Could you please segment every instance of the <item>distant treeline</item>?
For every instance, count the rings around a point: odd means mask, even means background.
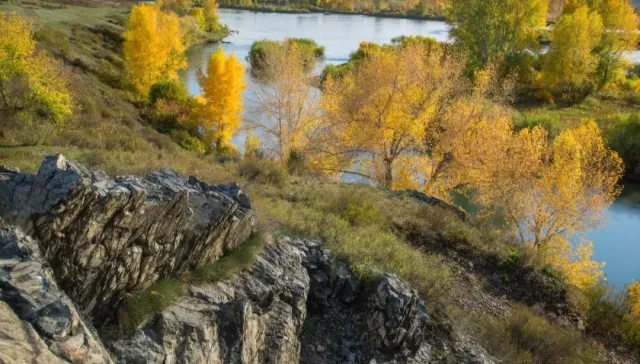
[[[252,8],[280,10],[292,10],[297,9],[334,11],[339,12],[374,14],[389,14],[415,16],[440,16],[444,15],[444,10],[447,0],[336,0],[219,0],[221,6],[239,7]]]

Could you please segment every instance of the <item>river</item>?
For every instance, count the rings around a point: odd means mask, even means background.
[[[226,39],[229,43],[223,45],[226,52],[234,52],[239,59],[246,63],[245,59],[254,41],[264,39],[281,40],[287,37],[304,37],[311,38],[327,49],[325,63],[342,63],[348,60],[349,54],[358,47],[361,41],[370,41],[378,43],[388,43],[392,38],[403,35],[419,35],[430,36],[441,41],[448,40],[448,25],[440,21],[435,21],[383,18],[353,15],[294,14],[263,13],[240,10],[220,9],[220,22],[239,32]],[[626,182],[624,192],[608,211],[609,221],[606,227],[590,233],[589,237],[595,244],[594,260],[607,262],[604,269],[610,282],[620,287],[635,279],[640,281],[640,182]],[[196,95],[201,92],[196,79],[196,70],[205,66],[209,56],[219,45],[206,45],[190,49],[187,53],[188,68],[180,74],[190,93]],[[246,106],[251,104],[252,82],[248,76],[248,87],[244,95]],[[233,141],[240,149],[244,144],[244,134],[240,133]],[[630,57],[635,60],[640,60],[640,53],[634,52]]]

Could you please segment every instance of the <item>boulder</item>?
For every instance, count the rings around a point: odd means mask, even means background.
[[[194,177],[186,178],[171,170],[154,172],[145,177],[120,177],[112,179],[102,172],[92,172],[60,155],[46,157],[37,174],[27,174],[5,168],[0,170],[0,217],[17,226],[36,239],[45,258],[53,268],[58,284],[95,323],[103,323],[113,317],[113,308],[129,292],[146,288],[158,279],[177,275],[206,263],[214,261],[246,240],[252,232],[253,220],[250,201],[237,185],[209,185]]]
[[[51,271],[43,261],[37,243],[16,228],[7,226],[0,222],[0,338],[0,363],[65,363],[69,362],[80,363],[112,363],[111,358],[90,324],[84,322],[72,302],[58,287]]]
[[[424,303],[420,298],[417,292],[396,276],[391,274],[383,274],[377,286],[369,296],[366,305],[368,310],[366,324],[375,349],[385,352],[399,352],[417,349],[423,340],[428,319],[426,308]]]

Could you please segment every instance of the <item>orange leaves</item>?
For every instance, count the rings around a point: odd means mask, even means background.
[[[125,41],[124,46],[124,54],[128,71],[135,86],[141,94],[147,94],[151,86],[158,81],[177,79],[177,71],[186,67],[186,60],[184,56],[185,47],[182,43],[178,15],[161,11],[159,6],[154,4],[140,4],[133,7],[129,19],[126,32],[124,34]]]
[[[246,86],[244,79],[244,66],[233,53],[227,57],[222,48],[218,48],[210,57],[207,67],[206,74],[201,71],[197,72],[198,81],[203,91],[200,101],[202,105],[202,113],[201,117],[203,130],[215,144],[218,149],[230,148],[229,142],[239,127],[242,121],[242,93]]]

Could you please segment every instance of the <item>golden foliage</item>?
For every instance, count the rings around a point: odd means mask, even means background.
[[[220,28],[218,10],[218,4],[216,0],[203,0],[202,8],[205,19],[205,30],[210,31],[215,31]]]
[[[229,142],[241,124],[243,107],[242,98],[242,93],[246,86],[244,78],[245,72],[245,67],[236,57],[233,53],[227,57],[222,48],[218,48],[210,57],[205,74],[200,69],[197,74],[198,82],[204,92],[201,96],[202,110],[201,118],[202,126],[208,138],[215,146],[219,150],[232,147]]]
[[[572,243],[562,236],[555,236],[549,243],[543,253],[544,263],[549,264],[562,273],[568,283],[584,290],[588,289],[603,278],[604,274],[602,270],[605,264],[591,260],[593,253],[593,242],[584,242],[579,244],[573,249]]]
[[[422,148],[430,126],[464,86],[463,67],[456,57],[446,54],[444,47],[416,43],[397,49],[382,49],[374,51],[369,57],[365,58],[357,69],[349,70],[340,80],[329,77],[325,83],[322,98],[322,104],[325,115],[323,135],[327,138],[324,143],[323,158],[317,162],[317,167],[328,171],[356,173],[392,188],[395,163],[399,158]],[[351,168],[357,158],[358,162],[357,170]]]
[[[0,110],[22,110],[28,108],[34,108],[44,113],[57,123],[63,122],[66,117],[72,113],[73,101],[68,87],[68,83],[61,71],[61,67],[43,52],[36,51],[36,43],[34,39],[34,30],[31,22],[16,15],[0,13]]]
[[[138,4],[132,9],[124,36],[125,40],[124,47],[124,55],[128,71],[134,85],[141,94],[147,94],[151,86],[158,81],[177,79],[177,71],[186,67],[186,60],[184,56],[185,47],[181,39],[180,23],[176,14],[163,12],[157,4]]]
[[[321,116],[320,103],[320,91],[314,87],[315,77],[306,73],[306,60],[305,55],[295,44],[291,44],[287,47],[269,47],[262,52],[260,67],[260,81],[255,86],[252,114],[250,122],[257,129],[267,138],[269,143],[262,146],[273,154],[285,165],[293,152],[306,155],[313,153],[315,146],[312,142],[319,126]]]
[[[592,37],[599,37],[598,43],[590,48],[594,57],[597,57],[597,72],[593,72],[599,87],[603,87],[623,77],[625,51],[627,52],[635,50],[640,36],[638,32],[639,20],[634,8],[628,0],[571,0],[564,4],[562,16],[559,21],[580,11],[584,12],[586,8],[595,13],[601,18],[602,29],[590,29]],[[575,39],[584,39],[583,35],[581,38],[572,38],[568,37],[564,39],[564,43],[571,42],[580,43]],[[586,31],[584,24],[582,29]]]
[[[574,12],[562,15],[554,27],[551,36],[552,43],[550,52],[545,56],[541,79],[544,86],[559,92],[576,93],[580,96],[593,85],[593,79],[598,67],[598,57],[592,50],[602,41],[603,23],[599,14],[590,10],[588,6],[579,6]]]
[[[498,163],[490,166],[488,173],[490,183],[478,186],[476,198],[480,204],[485,206],[496,205],[504,209],[507,216],[518,229],[523,242],[529,242],[538,249],[547,247],[552,240],[559,237],[582,233],[601,225],[603,213],[611,204],[620,192],[617,184],[622,175],[623,165],[619,155],[605,147],[600,130],[594,122],[587,122],[580,126],[564,131],[551,142],[543,128],[524,129],[513,138],[511,142],[506,144],[505,157]]]

